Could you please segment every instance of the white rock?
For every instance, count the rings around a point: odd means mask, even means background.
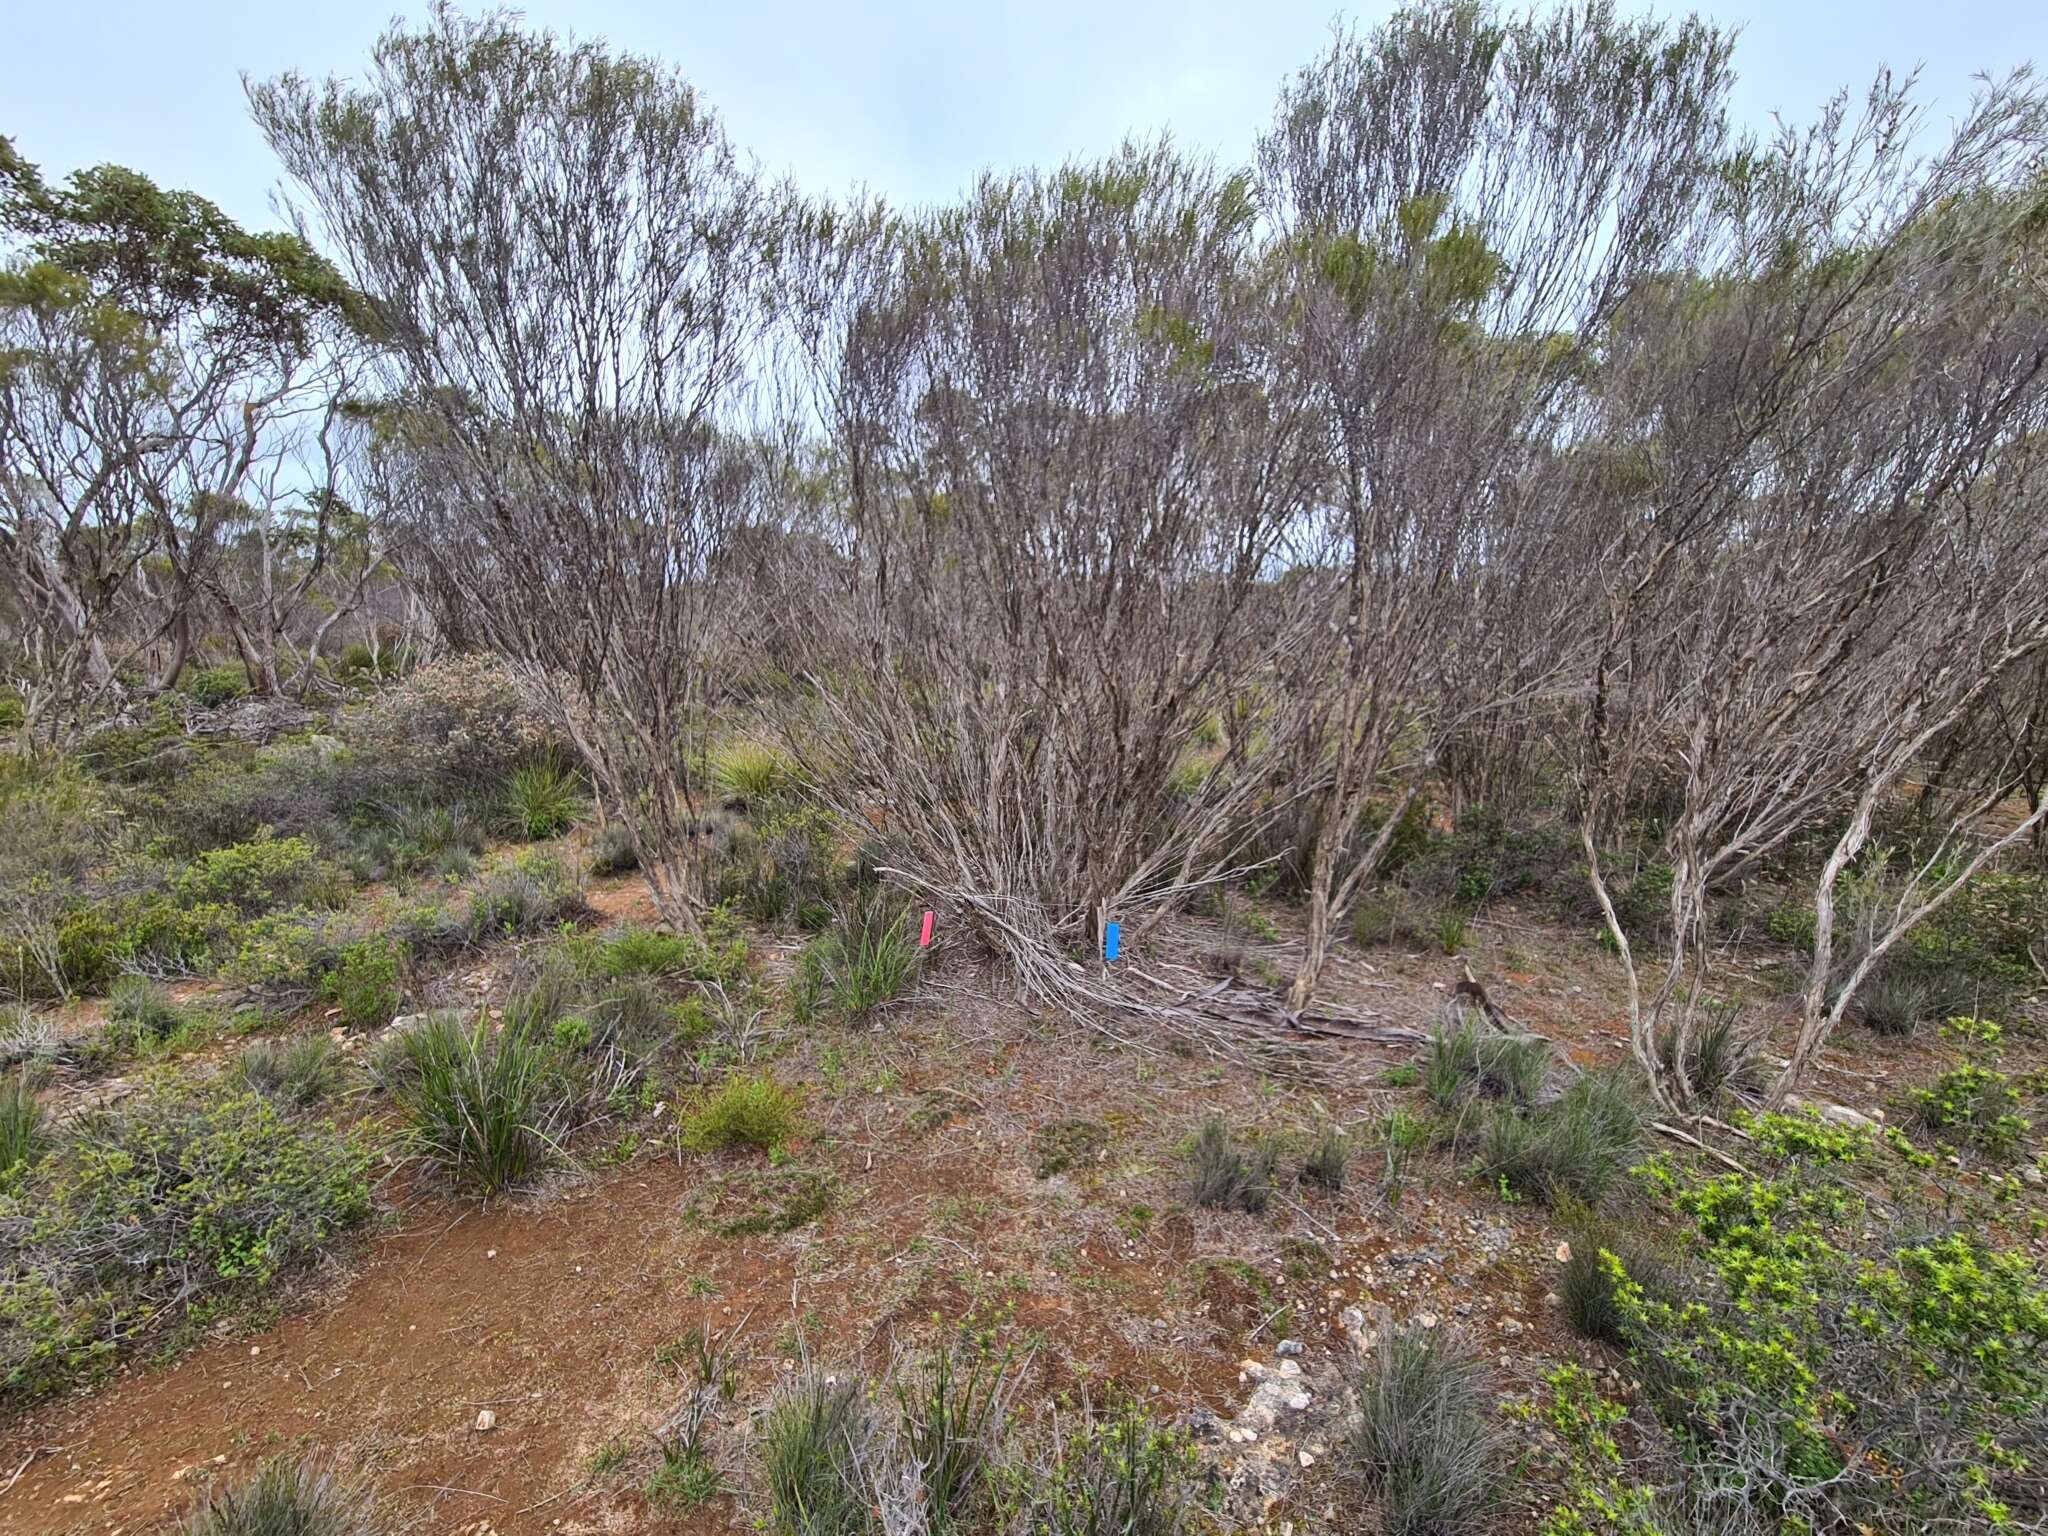
[[[494,1411],[490,1409],[483,1409],[478,1412],[475,1422],[475,1429],[479,1432],[487,1432],[493,1430],[496,1424],[496,1417]]]

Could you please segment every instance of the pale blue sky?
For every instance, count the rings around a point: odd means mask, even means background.
[[[788,171],[820,193],[862,183],[900,203],[953,195],[984,168],[1045,164],[1113,148],[1126,134],[1170,129],[1181,142],[1241,161],[1268,120],[1281,79],[1324,47],[1337,6],[1322,0],[1115,4],[1059,0],[1010,5],[908,0],[883,6],[807,3],[780,6],[661,4],[651,0],[534,1],[521,7],[530,21],[673,60],[720,111],[734,137],[772,171]],[[267,223],[276,170],[245,113],[239,73],[267,76],[291,67],[315,76],[358,71],[397,5],[208,3],[43,3],[15,8],[0,56],[0,130],[49,176],[105,160],[127,165],[169,185],[203,192],[244,222]],[[1918,67],[1943,120],[1967,102],[1973,75],[2048,58],[2048,5],[2017,0],[1863,1],[1733,0],[1701,7],[1713,18],[1740,25],[1738,112],[1760,123],[1775,110],[1802,120],[1836,87],[1867,84],[1879,66]],[[1349,9],[1362,24],[1386,14],[1385,5]]]

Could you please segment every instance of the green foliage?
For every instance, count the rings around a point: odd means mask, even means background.
[[[570,1109],[562,1083],[551,1073],[547,1037],[510,1027],[494,1032],[482,1018],[466,1031],[443,1024],[407,1032],[394,1057],[378,1065],[406,1122],[414,1151],[459,1181],[488,1195],[500,1193],[537,1172],[557,1151]]]
[[[482,653],[467,653],[418,670],[399,684],[379,690],[361,711],[350,711],[343,734],[381,793],[394,797],[410,794],[487,801],[497,797],[520,766],[561,748],[548,724],[527,702],[503,661]]]
[[[860,1380],[852,1375],[833,1381],[810,1371],[779,1391],[762,1424],[761,1440],[773,1527],[784,1536],[865,1536],[877,1527],[870,1511],[865,1462],[870,1453],[875,1430]]]
[[[575,961],[592,975],[613,979],[641,976],[662,976],[723,985],[737,984],[746,977],[749,950],[746,939],[729,919],[715,912],[706,916],[704,935],[678,934],[631,927],[607,939],[576,947]]]
[[[201,708],[209,709],[216,708],[247,696],[250,690],[245,669],[236,665],[222,665],[188,671],[181,683],[181,689]]]
[[[1742,1037],[1735,1012],[1724,1008],[1695,1023],[1685,1057],[1686,1078],[1699,1105],[1712,1106],[1727,1092],[1754,1092],[1760,1085],[1755,1053],[1756,1041]],[[1666,1080],[1676,1082],[1679,1031],[1676,1025],[1668,1025],[1659,1031],[1655,1043],[1657,1056]]]
[[[1614,1345],[1625,1343],[1625,1316],[1616,1296],[1617,1285],[1625,1279],[1647,1292],[1660,1293],[1669,1286],[1669,1264],[1639,1236],[1616,1225],[1598,1225],[1588,1222],[1579,1226],[1571,1236],[1570,1255],[1559,1276],[1558,1289],[1566,1319],[1580,1336]]]
[[[536,850],[525,851],[489,871],[471,895],[461,932],[470,943],[484,943],[496,939],[528,936],[545,932],[585,910],[580,883],[558,858]]]
[[[1303,1164],[1301,1176],[1304,1182],[1312,1183],[1330,1192],[1342,1191],[1351,1154],[1351,1145],[1340,1129],[1333,1125],[1325,1127],[1312,1146]]]
[[[800,958],[795,986],[797,1007],[800,1018],[825,1004],[836,1017],[849,1022],[862,1019],[908,990],[921,964],[920,953],[913,938],[910,909],[892,902],[879,888],[858,889],[839,911],[830,929],[808,945]]]
[[[1655,1184],[1684,1221],[1693,1264],[1678,1272],[1671,1296],[1617,1276],[1616,1297],[1655,1409],[1686,1462],[1686,1502],[1715,1530],[2003,1528],[2048,1442],[2048,1293],[2032,1260],[1964,1232],[1902,1239],[1872,1230],[1866,1196],[1843,1178],[1860,1166],[1824,1148],[1768,1177],[1731,1173],[1707,1177],[1654,1173]]]
[[[997,1350],[965,1328],[958,1336],[896,1376],[892,1388],[898,1407],[903,1453],[915,1468],[933,1531],[943,1532],[972,1527],[991,1507],[991,1474],[1002,1430],[1005,1380],[1012,1356]]]
[[[1559,1450],[1561,1490],[1540,1528],[1541,1536],[1676,1536],[1680,1528],[1660,1505],[1653,1490],[1627,1479],[1623,1454],[1617,1432],[1627,1416],[1624,1407],[1600,1395],[1591,1372],[1573,1363],[1553,1369],[1544,1379],[1550,1401],[1542,1420]]]
[[[266,998],[287,1005],[315,995],[340,954],[339,926],[333,915],[304,909],[295,909],[259,917],[243,927],[235,957],[226,970],[230,979]]]
[[[265,1461],[249,1479],[236,1485],[210,1490],[202,1505],[180,1528],[181,1536],[382,1536],[388,1527],[377,1515],[373,1498],[365,1491],[312,1464],[279,1457]]]
[[[161,1043],[175,1034],[184,1022],[184,1017],[161,984],[138,976],[123,977],[110,995],[106,1016],[112,1023],[123,1026],[127,1037],[137,1046]]]
[[[28,1180],[0,1193],[0,1228],[13,1236],[10,1262],[0,1272],[0,1378],[8,1391],[49,1389],[104,1368],[119,1344],[216,1297],[258,1290],[369,1211],[369,1147],[331,1125],[286,1119],[269,1100],[247,1091],[171,1086],[74,1119],[57,1150],[35,1165]]]
[[[793,923],[812,930],[831,920],[833,896],[838,883],[837,838],[831,819],[818,809],[801,808],[778,811],[763,817],[756,828],[736,833],[719,877],[717,893],[758,923]]]
[[[246,842],[204,852],[173,881],[170,895],[183,905],[211,904],[229,907],[252,917],[290,905],[333,906],[340,898],[341,886],[337,873],[322,860],[312,840],[302,836],[276,838],[266,832]]]
[[[40,1150],[43,1140],[44,1111],[26,1072],[18,1070],[0,1080],[0,1181],[4,1179],[18,1167],[33,1160]]]
[[[1548,1081],[1551,1063],[1551,1044],[1541,1037],[1494,1032],[1475,1013],[1460,1009],[1451,1028],[1439,1027],[1433,1034],[1423,1076],[1429,1096],[1439,1109],[1450,1110],[1481,1096],[1525,1107],[1540,1097]]]
[[[732,800],[751,806],[770,801],[789,792],[795,785],[795,771],[787,757],[776,748],[761,743],[743,740],[727,743],[714,754],[712,765],[713,780],[722,794]]]
[[[1463,949],[1466,940],[1468,921],[1466,914],[1455,908],[1445,908],[1438,913],[1436,936],[1438,945],[1445,955],[1456,955]]]
[[[2005,1072],[1975,1063],[1965,1063],[1940,1073],[1929,1087],[1912,1091],[1909,1102],[1914,1121],[1924,1129],[1957,1137],[1986,1156],[2007,1161],[2016,1155],[2027,1130],[2027,1122],[2019,1115],[2020,1096]]]
[[[1156,1426],[1133,1404],[1104,1419],[1092,1419],[1068,1438],[1050,1475],[1031,1491],[1027,1526],[1033,1536],[1180,1536],[1194,1527],[1199,1459],[1185,1435]]]
[[[332,1095],[339,1087],[344,1075],[344,1058],[324,1034],[301,1035],[286,1042],[256,1041],[245,1048],[237,1059],[235,1072],[246,1087],[280,1102],[297,1107],[306,1107]]]
[[[1270,1204],[1272,1171],[1277,1158],[1274,1147],[1262,1142],[1247,1150],[1239,1147],[1221,1117],[1206,1119],[1189,1144],[1185,1159],[1190,1198],[1198,1205],[1260,1213]]]
[[[323,995],[339,1006],[344,1025],[361,1032],[377,1029],[390,1022],[399,1007],[399,948],[387,938],[379,936],[356,940],[342,947],[333,968],[322,978]]]
[[[697,1150],[748,1147],[772,1153],[798,1134],[801,1127],[798,1096],[770,1076],[748,1076],[732,1076],[684,1120],[681,1133],[685,1145]]]
[[[516,768],[507,784],[504,803],[506,820],[516,834],[532,842],[557,837],[568,830],[580,812],[583,800],[582,789],[577,777],[552,753]]]
[[[1537,1110],[1519,1112],[1503,1104],[1490,1115],[1482,1132],[1481,1163],[1487,1177],[1507,1190],[1553,1203],[1567,1196],[1590,1207],[1598,1205],[1619,1175],[1627,1169],[1638,1147],[1645,1115],[1641,1099],[1625,1071],[1589,1073],[1576,1080],[1558,1100]]]
[[[1346,1449],[1348,1469],[1377,1500],[1381,1529],[1390,1536],[1458,1536],[1492,1530],[1505,1479],[1505,1441],[1493,1410],[1493,1397],[1484,1365],[1447,1336],[1414,1323],[1385,1327],[1355,1382],[1360,1412]]]
[[[663,1445],[659,1463],[649,1477],[644,1490],[647,1501],[654,1508],[678,1514],[685,1513],[707,1502],[720,1492],[720,1481],[717,1470],[705,1453],[694,1446]]]
[[[1110,1131],[1098,1121],[1076,1117],[1054,1121],[1040,1127],[1032,1137],[1032,1149],[1036,1160],[1034,1170],[1036,1178],[1045,1179],[1098,1161],[1110,1143]]]

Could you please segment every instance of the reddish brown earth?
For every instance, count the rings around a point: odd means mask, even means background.
[[[950,965],[878,1030],[818,1030],[790,1042],[772,1070],[806,1089],[811,1136],[794,1160],[831,1172],[837,1197],[819,1222],[783,1236],[719,1236],[691,1212],[743,1212],[765,1159],[678,1157],[657,1132],[625,1163],[563,1176],[550,1188],[486,1209],[404,1174],[387,1184],[389,1226],[339,1253],[292,1297],[281,1322],[215,1337],[169,1366],[134,1365],[96,1389],[37,1407],[0,1428],[0,1528],[12,1533],[158,1530],[189,1508],[211,1478],[233,1479],[273,1452],[311,1450],[369,1479],[410,1530],[469,1534],[752,1530],[765,1506],[748,1452],[748,1424],[803,1348],[821,1362],[876,1371],[945,1320],[976,1314],[1025,1353],[1032,1402],[1098,1400],[1113,1388],[1153,1399],[1162,1413],[1228,1412],[1244,1397],[1237,1362],[1289,1326],[1315,1356],[1341,1350],[1335,1320],[1343,1306],[1438,1311],[1498,1357],[1503,1392],[1526,1387],[1559,1356],[1590,1353],[1545,1306],[1559,1235],[1539,1208],[1504,1205],[1438,1158],[1389,1199],[1366,1166],[1341,1197],[1287,1194],[1264,1218],[1186,1209],[1172,1148],[1209,1111],[1266,1131],[1362,1124],[1415,1094],[1378,1083],[1391,1052],[1325,1041],[1312,1079],[1282,1083],[1198,1057],[1112,1047],[1082,1030],[1032,1019]],[[1474,933],[1473,962],[1517,1020],[1552,1035],[1581,1063],[1615,1059],[1624,1037],[1612,966],[1591,943],[1505,916]],[[650,1510],[641,1496],[655,1433],[687,1386],[656,1352],[706,1326],[734,1333],[740,1390],[711,1441],[730,1493],[679,1520]],[[1339,965],[1337,999],[1394,1021],[1426,1023],[1459,970],[1442,956],[1348,956]],[[1852,1041],[1831,1061],[1830,1096],[1874,1109],[1894,1084],[1931,1071],[1935,1047],[1890,1048],[1875,1066]],[[1034,1132],[1069,1116],[1106,1126],[1109,1142],[1096,1162],[1045,1180],[1035,1177]],[[1350,1522],[1323,1467],[1274,1518],[1298,1514],[1303,1531]],[[624,880],[592,889],[593,905],[612,919],[645,920]],[[589,1459],[614,1440],[632,1452],[624,1466],[599,1475]],[[1285,945],[1253,947],[1284,964]]]

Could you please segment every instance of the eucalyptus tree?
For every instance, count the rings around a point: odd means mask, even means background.
[[[250,234],[193,193],[165,192],[136,172],[101,165],[53,187],[7,142],[0,139],[0,228],[11,259],[0,278],[0,567],[22,613],[27,668],[20,680],[37,731],[74,727],[132,661],[148,661],[159,686],[174,683],[196,634],[217,511],[236,505],[279,460],[279,422],[332,396],[335,360],[349,351],[361,316],[341,276],[297,234]]]
[[[445,533],[435,551],[466,591],[474,635],[509,658],[575,742],[603,797],[635,833],[647,877],[665,917],[690,925],[704,886],[696,829],[708,687],[744,633],[744,592],[713,577],[725,548],[754,515],[760,481],[743,447],[756,347],[766,325],[762,279],[776,250],[779,206],[741,164],[713,114],[679,75],[656,62],[522,30],[508,13],[470,20],[443,6],[422,30],[395,27],[380,40],[361,84],[286,77],[249,88],[254,115],[377,314],[395,367],[391,387],[433,422],[411,445],[433,456],[431,517]]]
[[[1325,500],[1300,542],[1303,596],[1320,617],[1298,659],[1295,724],[1315,773],[1307,849],[1308,935],[1290,1001],[1305,1004],[1323,971],[1333,930],[1380,863],[1405,809],[1435,778],[1446,741],[1489,714],[1555,686],[1583,611],[1585,562],[1572,562],[1573,422],[1585,372],[1604,326],[1637,273],[1685,258],[1701,199],[1726,140],[1729,37],[1697,23],[1620,22],[1599,3],[1510,18],[1473,3],[1404,10],[1368,36],[1344,33],[1288,86],[1259,155],[1267,199],[1296,275],[1298,365],[1312,381],[1334,468]]]
[[[819,679],[830,722],[820,782],[852,812],[883,812],[901,882],[952,909],[1041,995],[1064,995],[1110,919],[1131,933],[1228,865],[1261,792],[1255,700],[1274,662],[1254,609],[1287,528],[1302,516],[1320,478],[1320,450],[1301,381],[1286,367],[1278,330],[1285,313],[1263,259],[1250,177],[1196,163],[1159,144],[1051,172],[984,178],[962,205],[907,219],[869,208],[830,215],[818,288],[795,312],[812,338],[848,502],[843,654],[854,663]],[[1190,755],[1222,718],[1226,740],[1211,762]]]

